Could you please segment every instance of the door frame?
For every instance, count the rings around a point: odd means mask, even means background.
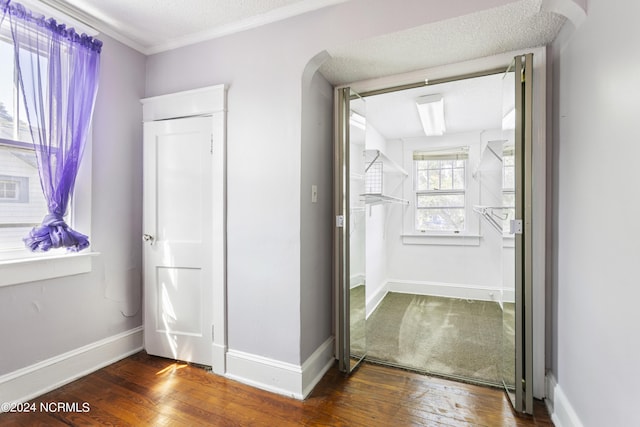
[[[551,277],[550,272],[550,209],[549,203],[551,199],[547,197],[551,182],[551,149],[547,149],[547,59],[545,46],[529,49],[509,52],[489,57],[415,71],[397,75],[345,84],[334,88],[334,95],[337,99],[338,90],[348,87],[364,96],[379,90],[384,92],[390,88],[416,87],[426,80],[433,82],[442,79],[449,79],[453,76],[471,76],[500,68],[505,70],[516,56],[533,53],[533,95],[531,160],[532,170],[532,221],[531,225],[532,283],[532,317],[533,321],[531,325],[533,362],[532,377],[534,397],[541,399],[546,396],[545,377],[547,335],[546,290]],[[336,344],[341,338],[339,332],[340,308],[337,299],[334,303]],[[340,293],[338,284],[334,282],[334,293],[337,297]]]
[[[213,215],[213,231],[210,237],[213,241],[212,260],[211,258],[213,281],[213,297],[210,303],[213,311],[212,340],[212,371],[223,376],[226,370],[227,336],[226,293],[226,132],[226,85],[216,85],[202,88],[141,99],[144,122],[199,116],[211,116],[212,124],[211,155],[213,179],[211,195],[214,204]]]

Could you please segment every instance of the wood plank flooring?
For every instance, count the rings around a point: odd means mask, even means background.
[[[388,426],[552,426],[543,403],[537,401],[535,415],[530,417],[515,417],[503,392],[496,389],[464,384],[372,364],[364,364],[349,378],[332,368],[325,376],[308,399],[300,401],[259,390],[213,374],[195,366],[151,356],[141,352],[42,396],[29,403],[34,412],[0,414],[1,426],[179,426],[361,426],[365,427]],[[49,411],[41,410],[41,405],[48,407]]]

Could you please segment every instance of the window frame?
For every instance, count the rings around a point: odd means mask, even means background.
[[[25,248],[0,250],[0,287],[87,273],[92,271],[91,257],[98,255],[91,246],[79,253],[68,252],[64,249],[57,249],[42,253],[34,253]],[[92,126],[89,130],[81,164],[78,172],[74,191],[66,218],[69,225],[73,228],[91,235],[91,212]],[[97,34],[94,30],[65,15],[44,5],[27,1],[20,2],[36,13],[41,13],[58,21],[67,23],[69,27],[73,27],[92,36]],[[18,134],[20,115],[20,95],[16,89],[17,77],[15,71],[13,75],[14,93],[13,106],[6,106],[10,113],[14,117],[13,138],[18,138]],[[0,138],[0,144],[34,150],[30,141]],[[0,30],[0,42],[9,42],[12,46],[12,41],[8,38],[4,29]]]
[[[465,233],[467,222],[467,215],[466,210],[467,202],[466,191],[467,183],[468,159],[458,159],[454,161],[464,161],[462,168],[464,176],[463,180],[464,184],[463,188],[432,189],[422,190],[418,188],[419,175],[420,171],[425,169],[419,168],[419,162],[426,161],[450,161],[447,159],[417,160],[413,159],[413,175],[414,193],[413,197],[414,203],[414,230],[416,233],[449,234],[451,233],[456,234]],[[461,209],[463,213],[463,225],[460,229],[450,230],[422,229],[418,228],[418,213],[421,211],[437,210],[435,209]],[[421,207],[419,201],[421,197],[429,197],[448,196],[450,195],[463,197],[463,202],[461,206],[451,206]],[[444,170],[451,169],[452,174],[451,178],[452,182],[452,187],[455,187],[454,180],[454,169],[460,169],[460,167],[453,166],[450,168],[427,168],[426,171],[439,171],[438,176],[440,184],[442,184],[442,175]]]
[[[403,141],[403,163],[407,169],[413,168],[413,173],[404,181],[403,192],[409,203],[403,214],[403,229],[401,237],[403,244],[408,245],[468,246],[480,246],[480,218],[473,214],[473,205],[479,203],[480,186],[477,180],[473,179],[473,167],[478,161],[480,149],[480,144],[477,132],[466,132],[464,133],[447,135],[435,137],[409,139]],[[414,152],[449,151],[462,148],[468,148],[468,158],[465,165],[465,228],[456,233],[451,231],[420,231],[416,229],[416,175],[414,161]]]

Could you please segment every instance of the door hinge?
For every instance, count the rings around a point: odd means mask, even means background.
[[[213,138],[213,133],[210,138],[210,154],[213,154],[213,147],[214,143]]]
[[[336,227],[339,228],[343,228],[344,226],[344,216],[342,215],[337,215],[336,218]]]
[[[215,331],[214,333],[215,329],[213,324],[212,323],[211,330],[211,338],[213,343],[215,341],[214,337],[215,335]]]
[[[513,219],[515,220],[510,220],[509,225],[509,233],[512,234],[523,234],[523,220],[519,219]]]

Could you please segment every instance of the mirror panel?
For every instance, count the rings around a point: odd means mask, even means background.
[[[502,250],[503,282],[502,300],[503,326],[501,369],[503,385],[515,408],[515,380],[516,376],[515,365],[515,338],[516,334],[515,313],[515,251],[514,236],[510,232],[510,220],[514,219],[515,211],[515,132],[516,122],[515,99],[515,59],[508,68],[503,77],[502,89],[503,101],[502,122],[503,142],[500,148],[502,161],[502,200],[503,212],[505,220],[502,225],[505,232],[504,242]]]
[[[366,303],[365,262],[366,240],[365,202],[363,195],[365,191],[365,164],[364,157],[366,130],[366,113],[364,100],[355,93],[351,92],[349,119],[349,172],[348,176],[349,182],[348,224],[349,242],[349,264],[350,268],[349,287],[350,366],[352,371],[366,355]]]

